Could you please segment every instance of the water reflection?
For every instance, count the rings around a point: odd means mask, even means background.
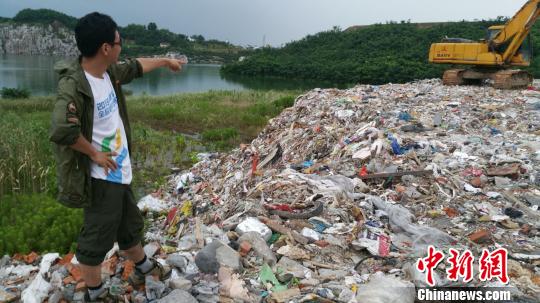
[[[151,72],[125,86],[127,89],[132,90],[134,94],[140,94],[145,93],[151,95],[166,95],[185,92],[199,92],[211,90],[242,90],[246,88],[241,84],[226,80],[221,77],[219,71],[220,65],[194,64],[189,64],[184,66],[182,71],[178,73],[173,72],[166,69],[159,69]]]
[[[165,69],[159,69],[145,75],[141,78],[135,80],[124,87],[137,95],[146,94],[155,96],[189,92],[190,93],[214,90],[242,90],[246,89],[265,90],[272,89],[281,90],[285,89],[298,90],[306,90],[318,87],[323,88],[335,87],[344,88],[348,85],[341,85],[329,82],[302,80],[220,75],[220,65],[200,64],[187,64],[181,73],[175,73]],[[57,85],[58,77],[53,69],[54,63],[63,58],[50,56],[10,55],[0,55],[0,87],[16,87],[28,89],[32,95],[48,95],[55,94]]]
[[[342,89],[351,87],[355,85],[332,83],[334,82],[312,80],[292,79],[287,79],[272,77],[255,77],[221,74],[223,80],[241,84],[245,89],[262,90],[267,90],[271,89],[280,90],[307,90],[315,88],[338,88]]]

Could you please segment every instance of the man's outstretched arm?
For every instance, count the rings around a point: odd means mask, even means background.
[[[158,68],[162,67],[166,67],[173,71],[181,71],[182,65],[187,63],[186,61],[181,59],[161,58],[137,58],[136,60],[141,64],[144,74]]]

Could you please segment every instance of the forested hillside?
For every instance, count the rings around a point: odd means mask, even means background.
[[[428,64],[428,54],[431,43],[440,41],[446,36],[473,39],[480,39],[485,37],[487,27],[496,24],[503,24],[507,21],[500,18],[495,20],[468,22],[417,24],[406,22],[357,27],[342,31],[338,28],[308,36],[298,41],[292,42],[281,48],[265,48],[257,50],[243,61],[225,65],[222,69],[225,75],[255,76],[254,75],[323,80],[338,83],[365,83],[378,84],[392,82],[404,82],[427,78],[440,77],[446,66]],[[534,27],[532,34],[534,49],[540,49],[540,23]],[[536,76],[540,76],[540,61],[535,58],[530,69]]]

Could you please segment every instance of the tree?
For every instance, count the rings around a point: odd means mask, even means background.
[[[33,23],[50,24],[56,21],[60,22],[69,28],[74,29],[77,22],[77,19],[71,16],[53,10],[47,9],[24,9],[19,11],[13,19],[13,21],[21,23]]]
[[[205,38],[201,35],[192,35],[191,38],[196,41],[196,42],[201,43],[205,41]]]
[[[156,23],[152,22],[150,22],[147,27],[148,30],[151,31],[155,31],[157,30],[157,26]]]

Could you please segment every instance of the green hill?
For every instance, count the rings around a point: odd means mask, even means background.
[[[151,22],[147,25],[131,24],[124,27],[119,27],[119,31],[124,41],[123,55],[130,56],[139,56],[143,55],[147,56],[163,54],[167,52],[176,52],[184,54],[188,56],[192,62],[198,62],[202,61],[211,62],[231,62],[235,61],[240,57],[252,52],[242,47],[231,44],[227,42],[213,39],[207,40],[201,35],[186,36],[188,35],[174,33],[166,29],[160,29],[155,22]],[[41,24],[45,25],[59,23],[73,30],[77,22],[77,18],[49,9],[23,9],[16,14],[13,18],[0,17],[0,22],[9,22],[17,24]]]
[[[365,83],[378,84],[391,82],[398,83],[427,78],[441,77],[442,73],[448,66],[432,65],[428,63],[428,54],[431,43],[440,41],[444,36],[477,39],[484,38],[488,26],[504,23],[506,19],[499,19],[486,21],[414,24],[407,22],[382,24],[354,27],[343,31],[338,28],[308,36],[298,41],[292,42],[281,48],[265,48],[257,50],[243,61],[225,65],[221,68],[225,76],[266,76],[331,81],[335,83]],[[540,23],[533,30],[533,48],[540,49]],[[540,58],[534,58],[530,70],[540,77]]]
[[[74,29],[77,22],[77,18],[67,15],[63,13],[48,9],[23,9],[16,14],[11,20],[17,23],[43,24],[50,24],[54,22],[59,22],[69,28]]]

